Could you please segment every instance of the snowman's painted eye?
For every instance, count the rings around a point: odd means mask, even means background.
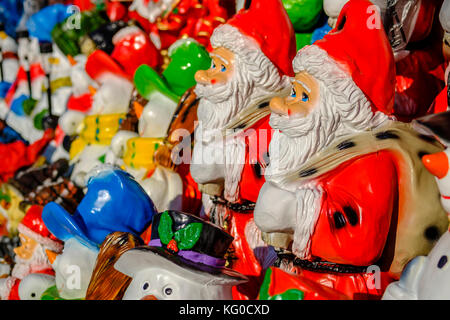
[[[149,284],[150,283],[146,282],[144,283],[142,288],[144,289],[142,290],[147,290],[149,288]]]
[[[31,293],[31,297],[34,297],[32,298],[36,297],[36,294],[35,293]]]
[[[164,290],[164,294],[167,295],[171,295],[173,293],[173,289],[169,287],[166,287]]]
[[[443,255],[438,262],[437,267],[440,269],[444,267],[446,265],[448,261],[448,259],[446,255]]]

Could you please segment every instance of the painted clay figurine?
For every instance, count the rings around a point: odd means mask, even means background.
[[[39,298],[42,288],[42,283],[47,284],[49,279],[55,275],[47,256],[47,252],[51,252],[54,254],[60,253],[63,247],[62,243],[53,236],[46,227],[42,219],[42,207],[38,206],[31,206],[19,226],[19,236],[21,240],[21,246],[14,249],[16,255],[15,260],[15,264],[10,277],[1,279],[0,286],[1,300],[22,300],[36,297]],[[28,280],[23,284],[24,280],[32,274],[36,274],[32,283]],[[30,295],[34,292],[34,297]]]
[[[43,219],[48,229],[59,239],[65,242],[63,253],[56,257],[52,264],[55,271],[56,288],[49,288],[42,299],[84,299],[95,265],[100,246],[108,234],[116,231],[129,232],[137,236],[144,232],[151,222],[152,217],[157,212],[152,202],[146,193],[140,186],[128,173],[110,166],[104,165],[93,169],[87,184],[87,193],[78,206],[76,211],[73,215],[69,213],[59,204],[52,202],[45,206],[43,212]],[[78,280],[71,280],[74,272],[79,276]],[[75,281],[72,286],[66,284]]]
[[[124,28],[114,35],[115,48],[111,56],[100,50],[96,51],[90,55],[86,63],[86,72],[102,85],[94,96],[93,104],[87,117],[80,113],[74,111],[65,113],[60,122],[65,127],[69,126],[73,128],[72,123],[83,124],[77,128],[80,137],[71,144],[70,155],[71,160],[75,165],[71,177],[77,185],[83,186],[86,173],[96,165],[104,163],[109,144],[119,128],[128,108],[133,86],[130,80],[138,67],[142,64],[152,65],[154,61],[151,53],[154,49],[148,37],[139,29],[135,26]]]
[[[297,50],[311,43],[313,34],[316,28],[324,23],[322,6],[323,8],[323,0],[308,0],[304,1],[290,0],[283,0],[283,4],[293,25],[296,35]]]
[[[148,101],[140,113],[138,125],[138,133],[127,131],[119,131],[111,141],[111,147],[116,159],[114,163],[118,165],[123,165],[126,171],[130,172],[141,184],[154,202],[159,211],[170,209],[181,209],[182,204],[183,182],[177,173],[165,167],[156,165],[153,154],[163,145],[170,123],[174,115],[180,95],[195,84],[194,74],[197,70],[207,68],[210,64],[210,58],[205,48],[194,40],[189,38],[179,40],[170,47],[169,55],[172,59],[168,66],[163,72],[161,77],[146,64],[137,69],[134,78],[136,87],[140,94]]]
[[[220,228],[199,218],[192,215],[176,211],[166,211],[154,216],[152,223],[152,232],[149,246],[142,246],[129,250],[122,254],[115,264],[117,270],[133,278],[123,297],[124,300],[223,300],[232,299],[231,287],[246,281],[246,277],[230,269],[224,267],[225,263],[224,256],[233,238]]]
[[[448,271],[448,251],[450,247],[450,233],[447,231],[439,240],[435,246],[427,256],[419,256],[412,260],[405,268],[399,281],[393,283],[388,286],[383,296],[383,300],[446,300],[450,298],[450,292],[448,288],[448,283],[450,279]],[[448,148],[441,152],[424,156],[422,160],[425,166],[435,177],[440,191],[442,204],[446,211],[450,214],[450,207],[448,194],[450,193],[449,172],[450,155]],[[447,148],[450,143],[450,133],[448,129],[448,125],[450,118],[450,112],[446,112],[432,115],[415,120],[416,129],[421,130],[425,130],[425,134],[437,137]]]
[[[213,49],[211,53],[212,63],[210,69],[196,72],[197,85],[195,91],[200,101],[197,112],[199,124],[196,130],[195,142],[190,171],[203,194],[203,203],[207,218],[228,231],[235,239],[233,244],[234,256],[232,268],[253,279],[242,287],[237,289],[235,298],[256,298],[259,286],[258,282],[264,265],[269,264],[271,251],[264,245],[254,224],[252,213],[259,190],[264,182],[263,169],[266,165],[265,158],[270,136],[268,103],[271,98],[287,91],[289,84],[289,76],[293,75],[291,60],[295,54],[295,39],[292,25],[280,0],[254,0],[248,9],[244,9],[226,23],[215,29],[211,39]],[[266,25],[267,20],[277,21],[277,27]]]
[[[433,153],[443,150],[440,144],[416,133],[409,125],[394,121],[390,117],[394,104],[394,59],[390,44],[383,30],[368,28],[367,23],[371,2],[364,0],[352,0],[343,7],[335,28],[321,40],[299,51],[293,62],[295,74],[290,96],[273,98],[270,103],[271,115],[270,124],[275,131],[269,147],[270,163],[266,171],[266,181],[259,194],[255,210],[255,221],[267,243],[287,251],[279,265],[288,271],[294,271],[315,281],[323,283],[352,298],[381,297],[387,284],[400,275],[406,263],[418,255],[427,254],[448,227],[447,215],[438,201],[438,191],[435,181],[422,164],[421,157],[427,153]],[[381,269],[380,286],[368,286],[366,282],[374,278],[367,268],[375,264]]]

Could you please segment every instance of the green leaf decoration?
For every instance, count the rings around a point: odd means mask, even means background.
[[[203,225],[200,223],[192,223],[181,229],[175,232],[175,239],[177,243],[179,249],[184,250],[193,248],[195,244],[196,244],[200,237]]]
[[[260,288],[259,296],[259,300],[269,300],[270,297],[269,294],[268,294],[271,281],[272,270],[269,268],[268,268],[264,277],[263,283],[262,284]]]
[[[161,216],[158,228],[158,231],[161,243],[165,244],[167,245],[172,239],[174,235],[172,230],[172,226],[173,222],[172,219],[169,214],[166,210]]]
[[[273,296],[269,295],[269,291],[271,280],[272,271],[269,267],[266,272],[263,282],[260,289],[259,296],[259,300],[303,300],[304,298],[304,294],[305,293],[300,290],[296,289],[289,289],[284,292],[280,294],[277,294]]]
[[[280,294],[279,294],[269,297],[268,301],[269,300],[303,300],[304,296],[304,293],[301,291],[297,289],[290,289]]]
[[[41,299],[42,300],[64,300],[64,299],[60,297],[56,286],[57,285],[50,287],[42,294]]]
[[[84,300],[84,298],[70,299],[65,299],[61,297],[60,296],[57,288],[55,284],[54,286],[50,287],[42,294],[41,299],[42,300]]]

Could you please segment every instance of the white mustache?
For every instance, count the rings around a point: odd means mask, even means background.
[[[316,124],[316,116],[314,112],[307,116],[303,118],[304,117],[295,118],[283,115],[280,115],[272,112],[270,118],[269,124],[273,129],[277,129],[281,131],[286,135],[292,137],[299,137],[307,135],[311,130],[313,130]]]
[[[232,93],[230,89],[232,85],[232,81],[222,84],[203,84],[197,83],[195,88],[195,92],[198,98],[206,99],[213,103],[220,103],[225,101],[229,99]]]

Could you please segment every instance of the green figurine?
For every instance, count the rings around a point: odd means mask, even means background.
[[[297,50],[311,43],[313,30],[317,28],[323,13],[323,0],[282,0],[284,6],[293,25],[296,34]]]
[[[108,22],[103,16],[99,10],[94,10],[92,11],[84,11],[80,13],[75,13],[62,22],[56,25],[53,29],[51,34],[54,41],[65,55],[69,55],[73,57],[81,53],[80,42],[83,36],[97,29]]]
[[[185,92],[196,84],[194,77],[195,73],[199,70],[204,70],[210,68],[211,60],[205,47],[200,44],[196,41],[190,38],[177,40],[170,48],[168,53],[171,60],[167,68],[163,71],[161,76],[153,69],[146,65],[140,66],[136,71],[134,81],[136,87],[140,95],[149,100],[151,95],[156,92],[161,93],[176,103]]]

